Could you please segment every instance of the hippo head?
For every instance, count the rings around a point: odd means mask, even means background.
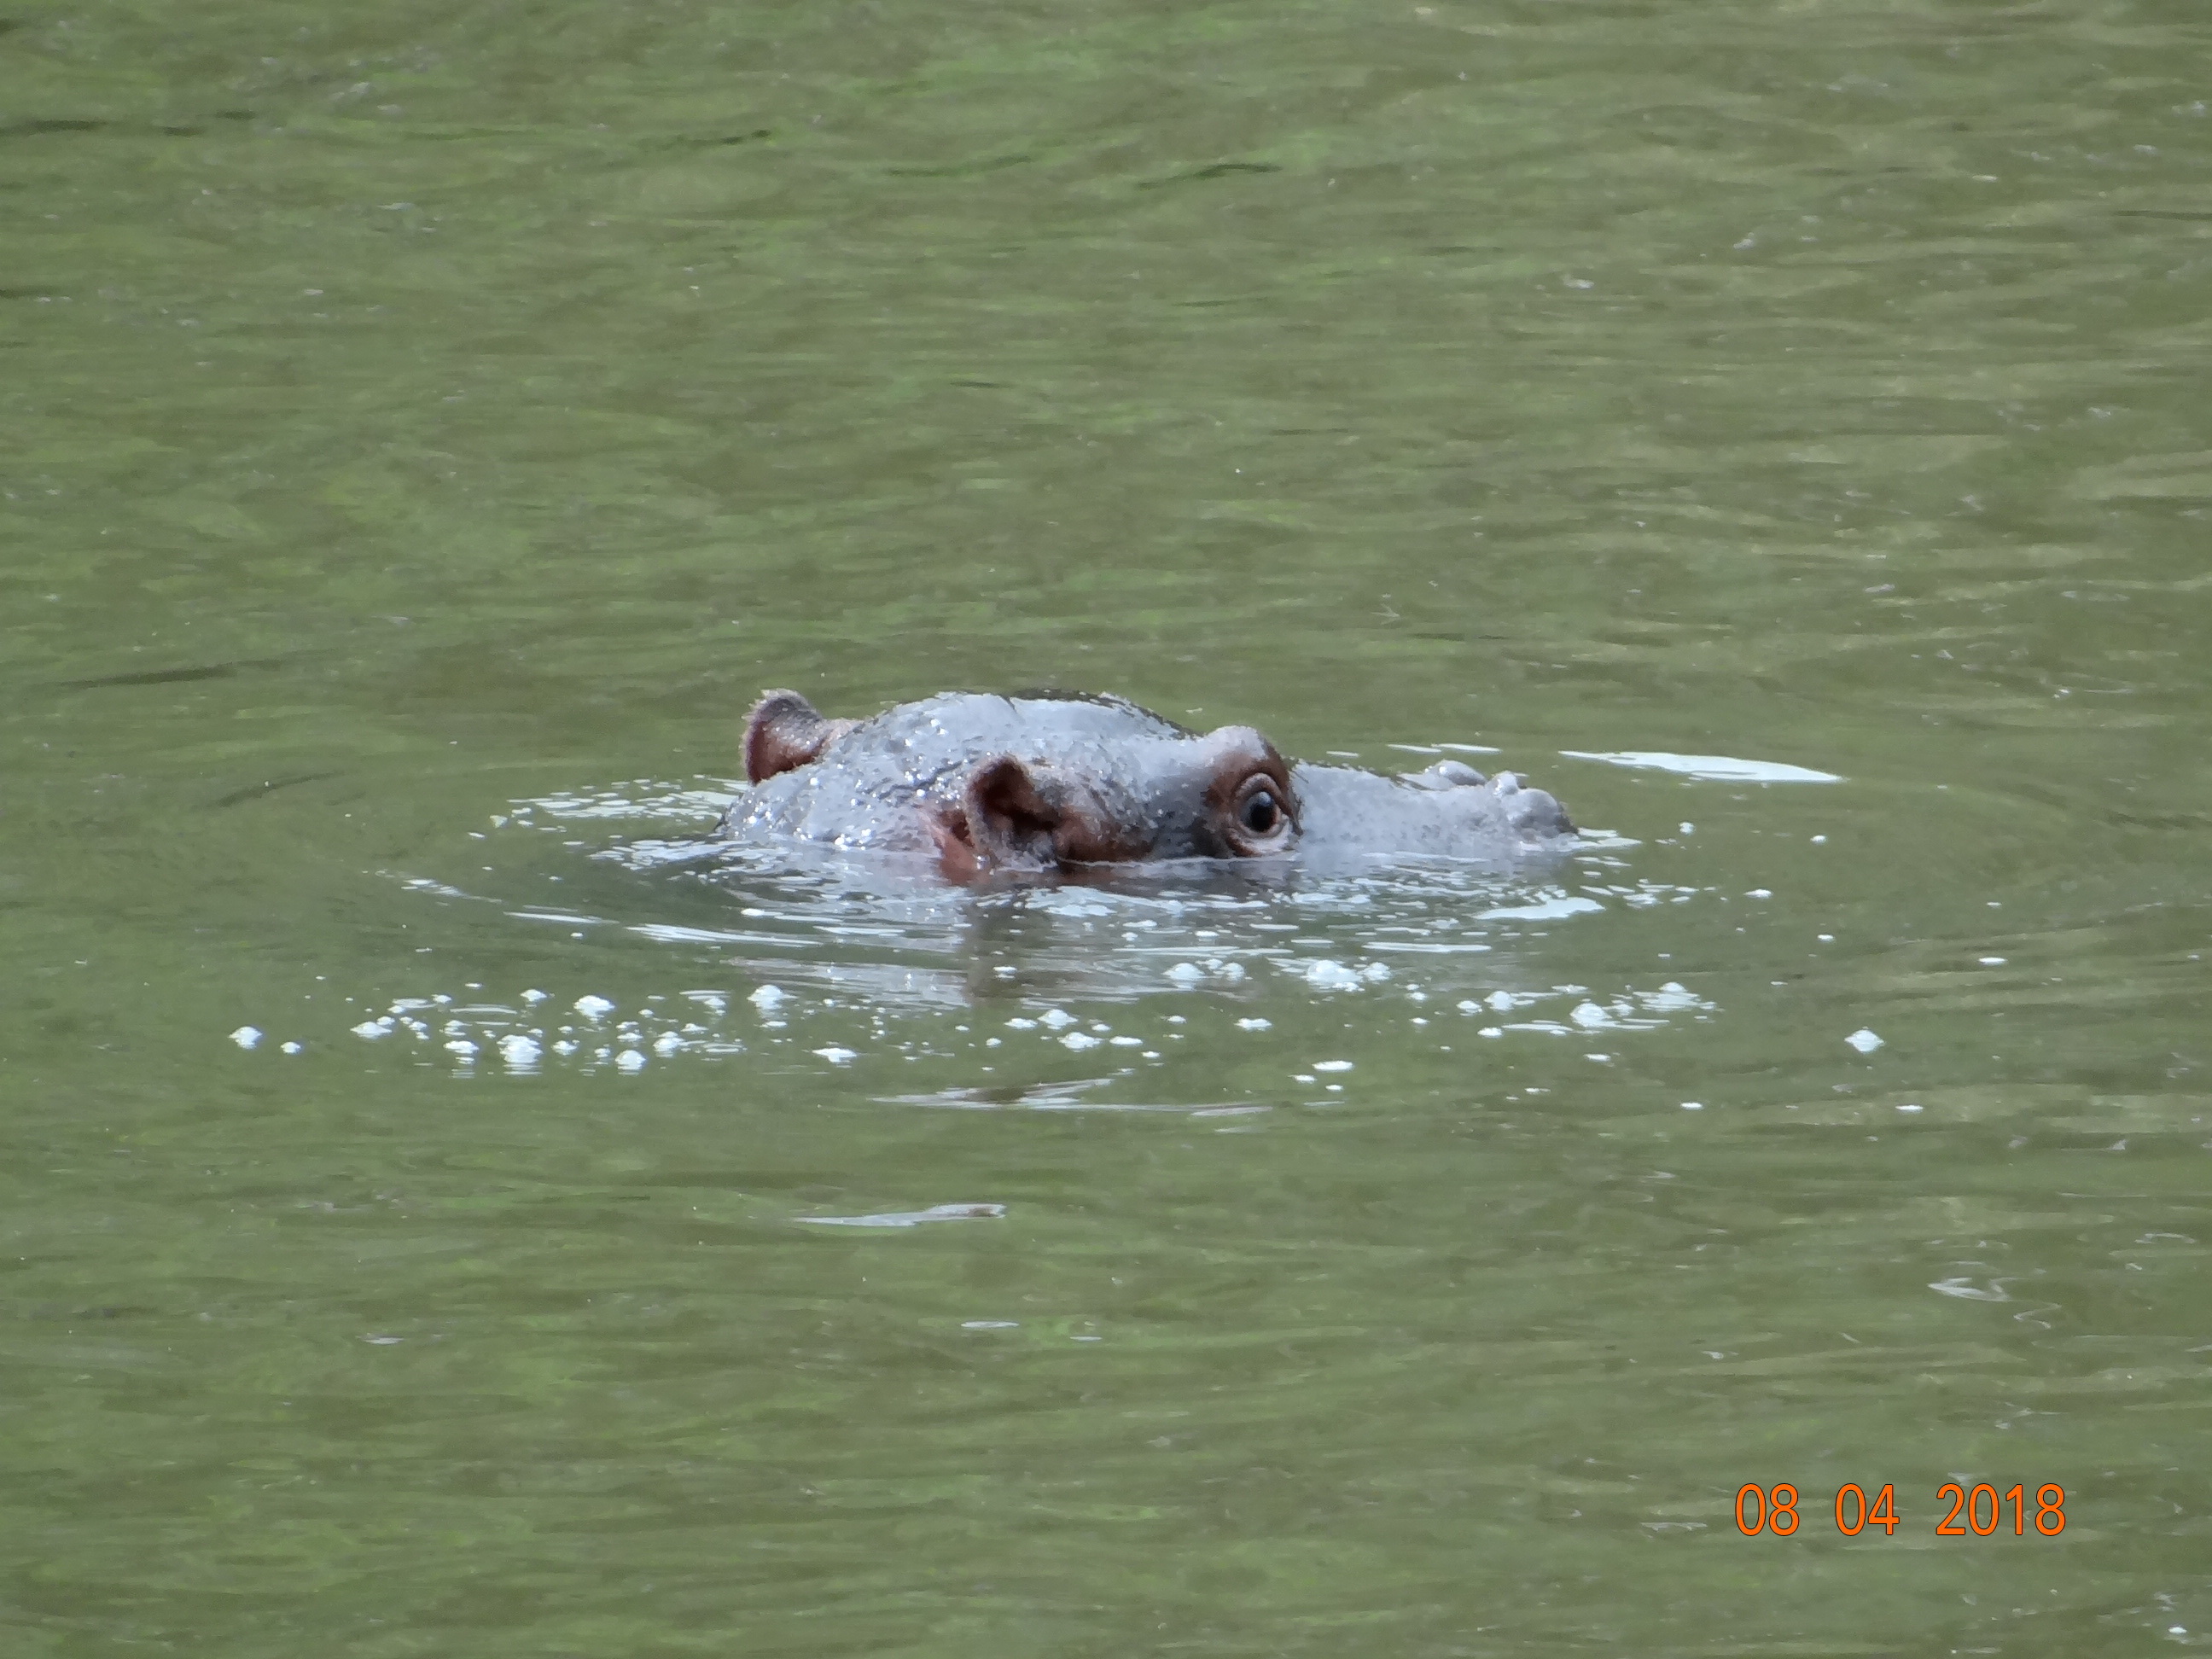
[[[750,714],[744,744],[748,779],[756,787],[810,770],[808,795],[829,795],[822,806],[793,801],[781,818],[800,834],[812,834],[817,810],[866,828],[830,837],[848,845],[934,851],[948,879],[1181,858],[1261,858],[1288,853],[1299,841],[1303,814],[1289,765],[1260,732],[1237,725],[1194,734],[1118,698],[954,698],[903,707],[869,722],[826,719],[798,692],[769,691]]]

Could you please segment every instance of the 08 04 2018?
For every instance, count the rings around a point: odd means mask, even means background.
[[[2064,1489],[2054,1482],[2033,1488],[2020,1481],[2001,1490],[1996,1484],[1946,1481],[1937,1490],[1934,1532],[1942,1536],[2058,1536],[2066,1528]],[[1801,1495],[1797,1487],[1787,1482],[1766,1486],[1747,1482],[1736,1492],[1734,1513],[1737,1528],[1743,1535],[1790,1535],[1799,1532]],[[1854,1538],[1872,1526],[1892,1536],[1905,1522],[1898,1509],[1894,1483],[1883,1483],[1871,1496],[1861,1484],[1848,1483],[1836,1490],[1830,1507],[1835,1529]]]

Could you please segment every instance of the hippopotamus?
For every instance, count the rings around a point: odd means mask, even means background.
[[[927,856],[950,882],[1170,860],[1284,860],[1319,853],[1499,858],[1564,843],[1576,829],[1553,797],[1503,772],[1491,778],[1454,759],[1396,777],[1348,767],[1288,763],[1258,730],[1237,724],[1197,733],[1119,696],[1050,693],[1013,697],[956,691],[897,705],[866,720],[828,719],[795,690],[769,690],[749,714],[743,747],[750,791],[730,805],[714,831],[720,841],[757,843],[787,839],[847,849]]]

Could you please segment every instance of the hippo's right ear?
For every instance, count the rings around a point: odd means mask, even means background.
[[[826,720],[801,694],[787,690],[766,691],[748,716],[744,750],[748,781],[756,784],[816,760],[828,745],[851,727],[854,721]]]

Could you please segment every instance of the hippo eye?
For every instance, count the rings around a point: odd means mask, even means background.
[[[1283,850],[1297,831],[1296,803],[1275,777],[1262,770],[1245,775],[1229,805],[1220,832],[1226,853],[1237,856],[1255,856]]]

